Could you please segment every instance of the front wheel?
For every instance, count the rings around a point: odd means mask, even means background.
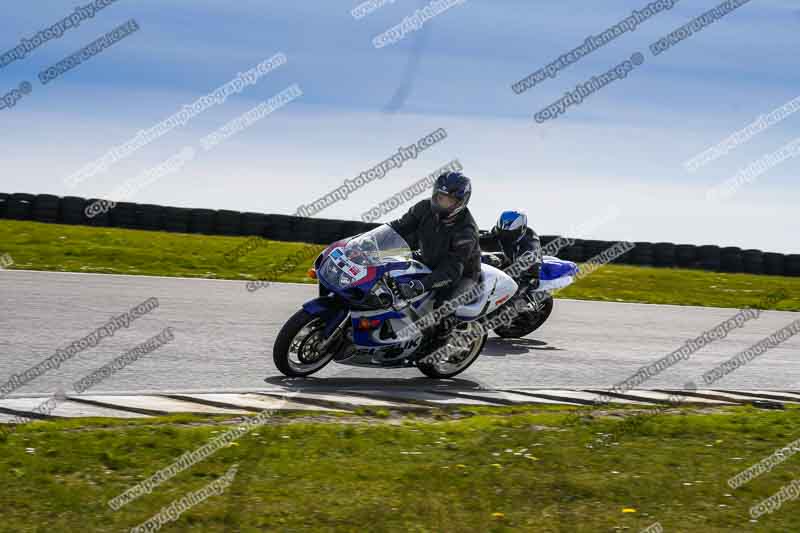
[[[536,330],[544,324],[549,317],[553,309],[554,302],[552,296],[548,296],[544,302],[541,310],[534,312],[526,312],[522,313],[507,326],[500,326],[493,331],[501,338],[522,338]]]
[[[328,364],[334,355],[333,351],[320,354],[319,349],[324,340],[325,321],[319,317],[314,316],[301,309],[292,316],[281,329],[276,339],[273,349],[273,357],[275,365],[282,374],[291,377],[304,377],[313,374]]]

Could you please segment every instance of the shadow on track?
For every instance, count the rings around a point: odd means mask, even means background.
[[[404,378],[369,378],[343,377],[317,378],[313,377],[303,378],[290,378],[283,376],[266,377],[265,382],[271,385],[279,386],[295,392],[329,392],[334,391],[343,392],[347,391],[380,390],[394,389],[426,391],[458,391],[485,390],[488,388],[476,381],[456,378],[447,380],[436,380],[426,377]]]
[[[492,337],[487,340],[481,356],[493,356],[522,355],[530,353],[532,350],[539,351],[562,351],[563,349],[548,345],[546,342],[533,339],[524,338],[514,339],[509,338],[505,339],[497,337]]]

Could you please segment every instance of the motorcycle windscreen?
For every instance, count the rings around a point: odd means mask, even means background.
[[[412,252],[408,244],[397,232],[387,225],[382,225],[370,231],[351,239],[344,244],[333,248],[321,264],[317,272],[317,276],[330,286],[342,289],[369,281],[374,275],[377,267],[391,261],[401,261],[410,259]]]

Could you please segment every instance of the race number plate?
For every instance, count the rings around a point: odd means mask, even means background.
[[[355,282],[360,280],[367,276],[367,270],[366,268],[351,261],[345,254],[342,248],[335,248],[330,254],[330,256],[337,267],[345,274]]]

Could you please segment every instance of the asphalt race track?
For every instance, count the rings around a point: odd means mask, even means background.
[[[226,391],[254,389],[281,382],[271,356],[272,343],[284,322],[306,300],[316,296],[315,285],[275,284],[252,293],[245,291],[245,282],[233,281],[19,271],[0,271],[0,378],[4,382],[10,376],[40,362],[60,348],[90,333],[111,318],[152,297],[158,297],[161,306],[124,329],[16,391],[14,396],[53,392],[58,386],[67,386],[169,326],[175,329],[175,340],[101,383],[92,393],[115,392],[202,391]],[[553,314],[542,329],[521,340],[507,341],[491,336],[480,359],[458,378],[486,389],[529,387],[546,388],[607,388],[679,347],[687,339],[695,337],[734,315],[737,310],[727,309],[557,300]],[[688,380],[700,381],[701,374],[799,317],[796,313],[766,311],[762,315],[644,384],[641,388],[681,388]],[[800,383],[800,338],[792,338],[715,384],[715,388],[750,390],[797,390]],[[383,371],[332,364],[315,376],[335,387],[338,383],[385,382],[411,385],[419,382],[422,375],[414,369]]]

